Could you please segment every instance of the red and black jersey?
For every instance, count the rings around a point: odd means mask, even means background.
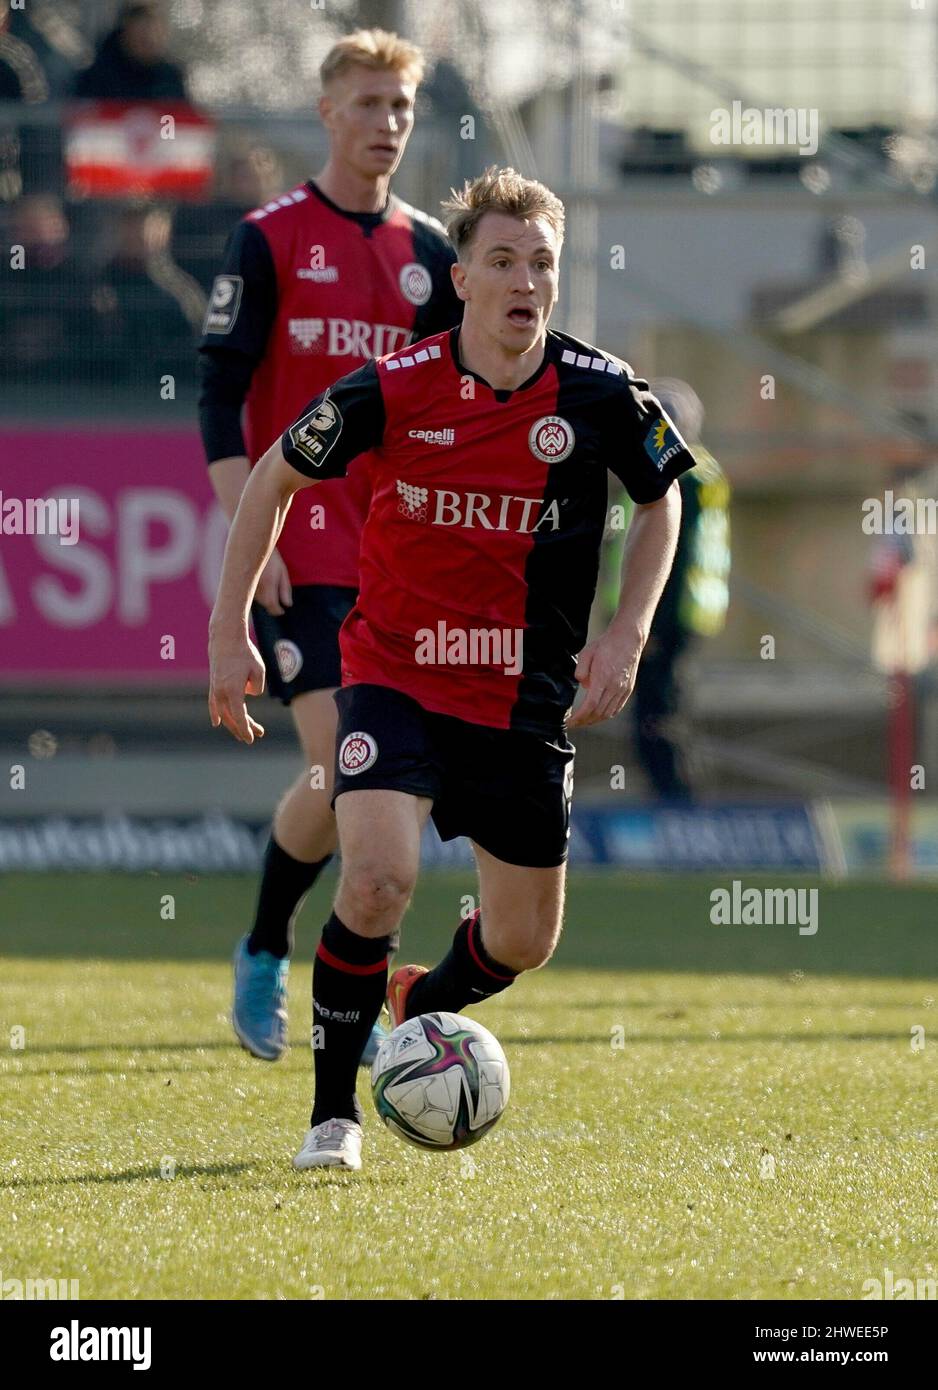
[[[381,213],[344,212],[309,181],[247,215],[234,232],[210,298],[202,339],[203,383],[200,416],[209,461],[244,453],[255,463],[310,398],[359,364],[458,322],[462,311],[448,272],[455,255],[440,224],[392,195]],[[362,459],[351,469],[349,481],[295,500],[277,543],[293,582],[357,586],[360,533],[369,500],[368,460]],[[245,436],[240,431],[241,402],[246,405]],[[313,502],[324,511],[309,513]]]
[[[483,725],[557,737],[574,700],[576,658],[585,643],[607,513],[607,468],[616,474],[637,504],[656,501],[695,461],[672,423],[626,363],[564,334],[548,332],[543,362],[516,391],[495,390],[459,363],[457,328],[365,366],[317,397],[283,436],[284,457],[309,478],[338,479],[362,450],[372,450],[373,493],[362,538],[359,598],[340,631],[343,685],[373,683],[401,690],[428,710]],[[522,662],[504,660],[512,633],[522,634]]]

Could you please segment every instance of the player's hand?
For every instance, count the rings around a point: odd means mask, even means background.
[[[624,707],[633,691],[643,644],[637,635],[624,639],[608,631],[586,646],[579,655],[575,675],[586,695],[567,724],[568,729],[596,724],[616,716]]]
[[[285,563],[275,548],[261,573],[255,593],[255,599],[270,615],[280,616],[286,607],[292,606],[292,587]]]
[[[264,692],[266,674],[264,665],[257,650],[246,633],[240,634],[233,640],[227,636],[223,637],[210,630],[209,649],[210,683],[208,702],[211,724],[216,729],[222,723],[238,740],[250,745],[264,734],[264,728],[248,714],[245,695],[260,695]]]

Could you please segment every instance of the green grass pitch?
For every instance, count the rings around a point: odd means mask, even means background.
[[[711,926],[708,894],[734,875],[664,878],[579,874],[571,876],[564,940],[553,962],[477,1011],[505,1046],[512,1070],[512,1105],[495,1131],[463,1155],[429,1154],[404,1144],[380,1126],[360,1073],[367,1118],[363,1172],[297,1174],[289,1164],[307,1126],[311,1084],[309,987],[312,951],[334,882],[322,882],[304,911],[291,983],[291,1051],[279,1065],[261,1064],[239,1049],[229,1029],[230,953],[253,904],[254,882],[245,877],[9,875],[0,887],[0,1277],[79,1279],[81,1298],[580,1298],[860,1299],[867,1279],[937,1276],[935,1152],[935,888],[818,884],[819,932],[811,938],[788,926]],[[401,961],[434,962],[446,948],[471,875],[425,875],[405,923]],[[793,886],[797,881],[743,876],[746,886]],[[175,919],[160,918],[164,894],[174,897]]]

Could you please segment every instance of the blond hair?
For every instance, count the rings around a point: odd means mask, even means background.
[[[541,183],[525,178],[511,167],[499,168],[492,165],[473,181],[467,180],[461,191],[451,190],[451,197],[442,203],[446,230],[459,256],[469,245],[479,222],[486,212],[497,212],[524,219],[542,216],[552,225],[559,241],[563,240],[565,215],[564,206],[560,199]]]
[[[329,51],[320,67],[320,77],[323,88],[334,78],[343,76],[350,68],[357,66],[372,70],[391,70],[403,79],[418,85],[423,77],[425,62],[423,53],[419,48],[395,34],[378,28],[358,30],[340,39]]]

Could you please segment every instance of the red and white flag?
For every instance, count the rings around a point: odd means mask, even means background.
[[[214,121],[184,103],[141,103],[102,101],[81,104],[67,120],[65,135],[65,155],[70,193],[94,197],[160,196],[175,199],[199,198],[206,194],[213,176],[216,134]]]

